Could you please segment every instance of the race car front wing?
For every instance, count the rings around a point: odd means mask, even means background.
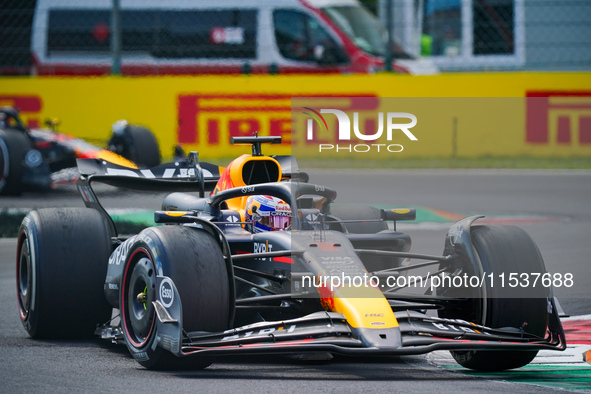
[[[395,312],[398,327],[384,328],[355,328],[350,325],[343,314],[325,311],[317,312],[299,318],[288,320],[256,323],[216,333],[206,332],[186,332],[182,330],[182,310],[177,291],[174,287],[175,296],[173,302],[165,308],[158,300],[154,301],[157,317],[158,345],[180,357],[201,355],[206,356],[245,355],[280,353],[328,352],[345,355],[413,355],[426,353],[437,350],[563,350],[567,347],[565,337],[553,299],[548,298],[548,328],[544,338],[528,334],[523,328],[491,328],[461,320],[441,318],[410,310]],[[157,277],[157,286],[167,277]],[[368,335],[375,339],[367,341]]]

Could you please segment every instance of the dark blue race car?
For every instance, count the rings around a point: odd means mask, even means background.
[[[281,142],[277,137],[235,137],[233,143],[252,144],[252,154],[240,156],[224,168],[198,161],[195,151],[184,160],[144,170],[131,169],[97,159],[77,160],[81,176],[77,185],[86,207],[34,210],[23,220],[18,239],[17,284],[20,319],[32,338],[69,338],[98,334],[101,338],[126,344],[133,357],[146,368],[203,368],[219,357],[235,355],[272,354],[376,356],[407,355],[447,349],[462,366],[487,371],[515,368],[528,364],[540,350],[565,350],[566,344],[547,273],[537,246],[523,230],[512,226],[473,225],[481,216],[468,217],[450,226],[441,256],[410,252],[411,237],[395,229],[397,221],[414,219],[414,209],[381,210],[368,206],[335,206],[336,190],[311,183],[291,156],[263,156],[260,144]],[[100,204],[91,186],[96,182],[146,191],[171,191],[155,214],[156,225],[131,236],[119,234],[113,221]],[[502,286],[500,281],[517,275],[532,278],[528,286]]]

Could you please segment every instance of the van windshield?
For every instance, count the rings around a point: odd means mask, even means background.
[[[379,20],[369,11],[363,7],[350,5],[352,6],[342,6],[324,7],[320,10],[333,21],[344,33],[348,35],[359,48],[368,53],[375,56],[385,56],[387,43],[387,32]],[[411,57],[403,51],[399,45],[395,44],[393,54],[395,58],[402,59],[407,59]]]

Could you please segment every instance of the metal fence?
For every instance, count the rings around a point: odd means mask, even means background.
[[[35,7],[35,0],[0,0],[0,73],[5,74],[26,74],[30,72],[31,60],[31,52],[30,48],[31,38],[31,29]]]
[[[393,52],[394,59],[409,56],[428,58],[442,71],[487,70],[591,70],[591,0],[364,0],[369,13],[377,13],[385,28],[370,24],[360,9],[348,10],[343,5],[308,13],[306,17],[291,13],[276,13],[298,0],[285,0],[282,5],[279,0],[274,15],[268,19],[251,1],[232,10],[215,9],[215,2],[195,1],[195,4],[212,4],[210,8],[156,10],[142,7],[140,2],[133,3],[138,8],[130,9],[124,1],[120,13],[122,62],[144,63],[145,67],[135,70],[137,74],[195,73],[250,72],[259,64],[276,55],[274,62],[301,62],[301,71],[317,71],[333,63],[340,64],[352,61],[345,51],[329,51],[330,47],[306,44],[314,40],[330,39],[334,46],[340,46],[346,34],[361,50],[378,57],[387,55],[381,48],[388,42],[385,36],[389,9],[396,46]],[[78,74],[77,70],[66,67],[82,60],[89,74],[110,73],[113,45],[111,0],[96,1],[90,0],[67,1],[68,6],[52,7],[61,0],[0,0],[0,75],[34,74]],[[219,66],[234,61],[240,64],[240,69],[226,70]],[[334,54],[320,60],[318,51]],[[344,35],[333,34],[336,25]],[[44,59],[51,63],[52,67],[43,67]],[[272,66],[267,72],[277,71]],[[260,35],[269,35],[265,41]]]
[[[591,1],[586,0],[383,0],[378,9],[383,21],[387,10],[385,3],[391,1],[394,18],[394,32],[401,40],[406,50],[416,55],[428,56],[444,70],[491,70],[506,69],[529,70],[591,70]]]

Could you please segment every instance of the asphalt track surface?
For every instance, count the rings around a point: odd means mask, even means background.
[[[358,392],[362,391],[409,392],[553,392],[557,389],[521,383],[510,383],[495,375],[475,377],[465,373],[441,369],[431,364],[426,356],[406,357],[373,360],[341,358],[328,362],[303,362],[277,356],[220,360],[204,371],[156,372],[144,370],[127,354],[127,348],[97,341],[40,341],[28,339],[17,315],[14,269],[16,249],[14,239],[1,239],[0,247],[0,392],[190,392]],[[567,313],[575,315],[591,314],[591,241],[591,172],[533,171],[420,171],[376,172],[319,170],[310,172],[312,182],[333,187],[339,191],[337,203],[348,204],[358,203],[394,207],[427,207],[464,216],[475,213],[484,213],[498,221],[517,224],[528,232],[538,244],[549,272],[573,273],[576,285],[569,289],[556,289],[555,293]],[[0,197],[0,207],[37,208],[55,206],[83,206],[72,187],[45,194],[26,194],[17,198]],[[400,226],[413,237],[413,251],[441,254],[447,224],[418,224]],[[116,190],[108,190],[104,200],[106,207],[126,207],[158,209],[162,197],[129,194]]]

